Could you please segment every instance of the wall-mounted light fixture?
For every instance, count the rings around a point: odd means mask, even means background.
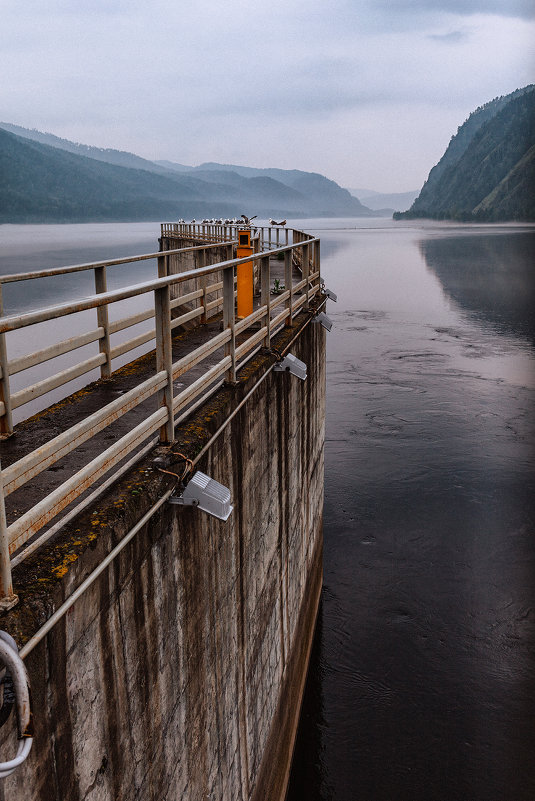
[[[337,294],[336,294],[325,286],[325,282],[322,278],[320,281],[322,294],[323,293],[328,299],[334,300],[332,301],[337,302]]]
[[[283,359],[275,364],[273,368],[274,372],[288,372],[296,376],[302,380],[305,380],[307,376],[307,367],[305,363],[291,354],[287,354]]]
[[[332,322],[328,316],[324,312],[320,312],[313,318],[312,322],[316,323],[320,323],[328,332],[332,330]]]
[[[194,506],[219,519],[226,521],[233,510],[231,503],[231,495],[229,489],[200,471],[196,471],[180,495],[173,495],[168,499],[172,505]]]

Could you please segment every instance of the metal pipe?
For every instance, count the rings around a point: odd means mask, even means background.
[[[125,536],[121,541],[56,611],[49,619],[23,647],[19,653],[21,659],[25,659],[28,655],[65,614],[85,591],[109,565],[139,531],[162,506],[174,491],[174,487],[164,493],[164,494]]]
[[[112,371],[108,312],[108,305],[97,307],[97,326],[103,329],[103,334],[99,341],[99,351],[105,355],[105,362],[101,364],[100,372],[102,378],[106,378],[110,377]],[[95,293],[101,294],[107,291],[106,266],[95,267],[94,273],[95,283]]]
[[[9,533],[7,525],[5,509],[5,503],[2,479],[1,466],[0,467],[0,610],[5,611],[10,609],[18,603],[18,596],[14,594],[13,589],[9,545]]]
[[[0,402],[3,406],[3,413],[0,419],[0,436],[4,437],[9,436],[13,433],[13,425],[9,373],[9,366],[7,350],[7,346],[5,334],[0,333],[0,367],[1,371],[0,384]],[[3,307],[2,288],[0,283],[0,316],[3,316]]]
[[[19,746],[17,755],[14,759],[0,763],[0,778],[5,778],[13,772],[28,756],[32,746],[33,738],[33,722],[29,681],[26,668],[11,637],[7,640],[6,632],[0,632],[0,660],[10,672],[13,682],[15,692]]]
[[[173,375],[170,294],[170,289],[168,285],[155,290],[156,346],[156,366],[157,372],[166,371],[167,379],[165,386],[158,391],[158,403],[161,408],[165,409],[167,413],[166,418],[160,429],[160,442],[172,442],[174,438],[173,411]]]

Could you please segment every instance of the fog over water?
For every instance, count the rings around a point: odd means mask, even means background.
[[[533,698],[535,689],[534,389],[535,367],[533,306],[535,229],[516,226],[464,226],[414,222],[401,226],[383,221],[384,228],[322,231],[322,272],[340,300],[327,306],[334,325],[328,340],[327,427],[324,532],[324,589],[288,800],[401,801],[527,801],[535,797]]]

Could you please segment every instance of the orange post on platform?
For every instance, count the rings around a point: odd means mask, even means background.
[[[237,266],[237,316],[240,320],[253,313],[253,262],[247,262]],[[254,249],[251,246],[251,234],[250,230],[239,230],[238,235],[237,258],[243,258],[252,254]]]

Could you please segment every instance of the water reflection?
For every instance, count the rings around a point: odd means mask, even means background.
[[[526,336],[531,329],[529,255],[534,233],[494,233],[436,225],[426,228],[322,233],[322,241],[338,238],[342,246],[322,258],[322,272],[340,300],[327,311],[335,323],[328,341],[328,359],[322,627],[311,666],[288,801],[495,801],[535,799],[534,732],[531,709],[535,683],[535,576],[534,397],[527,377],[534,364],[534,348]]]
[[[447,296],[463,309],[479,320],[490,324],[499,331],[523,335],[535,342],[535,232],[520,232],[491,235],[441,237],[421,239],[419,247],[428,267],[439,279]]]

